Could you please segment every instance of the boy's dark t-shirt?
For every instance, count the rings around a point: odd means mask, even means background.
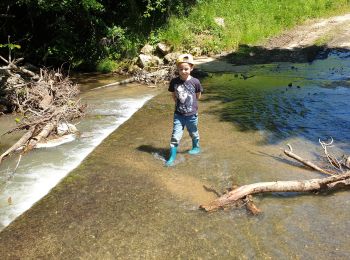
[[[187,116],[193,115],[197,113],[198,109],[198,102],[196,97],[196,93],[203,92],[203,88],[200,83],[200,82],[197,78],[191,77],[191,79],[184,81],[179,77],[175,77],[177,78],[172,79],[169,86],[168,91],[175,92],[177,98],[176,100],[175,113]]]

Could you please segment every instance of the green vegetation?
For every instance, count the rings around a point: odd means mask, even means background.
[[[350,10],[350,0],[296,0],[292,1],[272,0],[209,0],[201,2],[191,10],[188,16],[172,16],[169,20],[168,24],[158,31],[159,40],[165,41],[172,45],[177,49],[190,51],[194,47],[201,47],[204,53],[216,53],[226,50],[234,50],[241,44],[254,44],[270,36],[275,35],[285,29],[311,18],[322,17],[334,14],[338,14]],[[215,18],[223,18],[224,23],[223,27],[215,22]]]
[[[16,54],[37,65],[54,66],[69,66],[75,69],[88,69],[106,71],[112,70],[117,68],[114,63],[135,57],[146,42],[153,44],[162,41],[169,43],[177,50],[191,51],[195,47],[200,47],[204,54],[217,53],[226,50],[234,50],[241,44],[250,44],[255,43],[309,18],[338,14],[350,10],[350,0],[296,0],[292,1],[274,0],[141,0],[123,0],[119,1],[101,0],[1,0],[0,5],[0,47],[5,47],[8,37],[11,36],[11,48],[22,46],[13,50]],[[6,48],[0,48],[0,55],[6,55]],[[223,25],[216,23],[214,18],[219,18]]]
[[[332,38],[333,37],[329,34],[327,34],[317,39],[314,43],[315,46],[323,46],[327,44],[327,42],[329,42]]]
[[[117,67],[118,65],[116,61],[106,58],[98,62],[97,67],[97,71],[104,73],[106,73],[114,71]]]
[[[0,5],[0,44],[5,44],[9,34],[13,44],[22,46],[21,50],[16,50],[16,54],[37,65],[70,66],[74,69],[95,69],[97,64],[100,64],[102,60],[108,59],[117,61],[135,56],[152,32],[164,24],[169,16],[178,12],[179,6],[183,6],[182,2],[186,2],[188,9],[196,0],[125,0],[118,1],[104,0],[1,0]],[[0,55],[6,55],[6,49],[0,49]]]

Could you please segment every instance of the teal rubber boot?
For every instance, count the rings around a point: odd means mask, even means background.
[[[198,154],[200,153],[199,140],[200,139],[194,139],[196,140],[192,140],[192,148],[188,153],[192,155]]]
[[[165,166],[173,166],[174,162],[176,158],[177,151],[177,147],[171,147],[170,150],[170,156],[168,160],[166,162]]]

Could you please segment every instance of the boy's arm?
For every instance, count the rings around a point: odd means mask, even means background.
[[[198,81],[198,82],[196,86],[196,97],[198,101],[201,97],[203,90],[203,88],[199,80]]]
[[[176,98],[176,93],[174,92],[172,92],[172,97],[175,102],[176,102],[177,96]]]

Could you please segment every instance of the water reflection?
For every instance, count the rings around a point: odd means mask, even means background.
[[[347,77],[350,73],[350,60],[347,54],[333,52],[328,59],[315,61],[311,64],[274,64],[262,66],[253,66],[248,73],[222,74],[208,79],[207,84],[211,85],[207,93],[210,100],[218,100],[222,103],[214,112],[220,115],[221,120],[236,123],[241,131],[256,130],[267,131],[267,142],[274,143],[295,136],[303,137],[313,142],[317,142],[319,138],[327,138],[331,136],[339,142],[350,142],[350,111],[348,103],[348,98],[350,94],[349,82]]]

